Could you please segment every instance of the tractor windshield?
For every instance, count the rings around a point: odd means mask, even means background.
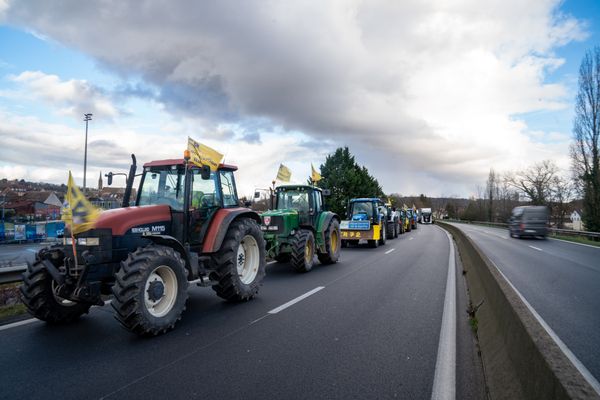
[[[183,170],[177,169],[163,169],[159,170],[148,170],[144,172],[138,205],[150,205],[163,204],[168,205],[175,210],[179,211],[183,211],[184,187],[184,174]]]
[[[277,192],[277,204],[276,208],[280,210],[289,209],[295,209],[300,212],[304,212],[308,213],[310,208],[309,201],[309,192],[301,190],[281,190]]]
[[[354,202],[351,206],[351,219],[356,221],[365,220],[370,220],[373,216],[373,207],[372,203],[368,202]]]

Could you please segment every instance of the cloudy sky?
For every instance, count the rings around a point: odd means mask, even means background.
[[[568,173],[568,154],[579,63],[585,51],[600,43],[600,1],[512,0],[462,0],[218,1],[25,1],[0,0],[0,177],[65,183],[69,168],[80,184],[83,176],[84,113],[94,113],[89,132],[88,182],[96,182],[100,171],[126,169],[132,151],[140,162],[181,156],[188,135],[225,153],[226,162],[239,164],[238,185],[243,195],[270,184],[280,162],[289,166],[296,181],[304,181],[310,172],[310,163],[321,164],[328,153],[345,144],[390,193],[470,196],[484,182],[490,167],[500,171],[521,168],[537,160],[552,159]]]

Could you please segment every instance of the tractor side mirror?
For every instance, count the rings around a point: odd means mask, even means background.
[[[255,199],[259,199],[260,197],[260,193],[259,191],[255,191],[254,193],[254,197]]]
[[[204,180],[209,180],[211,174],[210,167],[206,165],[203,165],[200,170],[201,179]]]
[[[323,189],[322,192],[323,196],[330,196],[331,194],[331,190],[329,189]]]
[[[113,173],[111,172],[107,173],[109,174],[105,174],[105,177],[107,177],[107,183],[109,186],[112,185],[113,179]]]

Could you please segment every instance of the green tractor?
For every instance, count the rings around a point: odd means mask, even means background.
[[[325,210],[323,196],[329,192],[309,185],[284,185],[275,188],[273,209],[261,214],[261,226],[266,244],[268,257],[280,262],[290,262],[297,272],[307,272],[311,270],[314,264],[315,253],[322,264],[332,264],[338,262],[341,246],[340,219],[337,214]]]

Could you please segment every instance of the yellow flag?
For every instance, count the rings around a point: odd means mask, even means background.
[[[290,182],[291,176],[291,172],[288,167],[287,167],[282,164],[280,164],[276,179],[281,181],[284,182]]]
[[[197,142],[189,137],[188,138],[188,149],[190,152],[190,161],[194,164],[198,166],[206,165],[210,167],[211,171],[216,171],[223,158],[223,154],[207,146]]]
[[[100,211],[90,203],[76,185],[70,171],[69,175],[67,191],[61,212],[61,219],[65,221],[71,228],[72,233],[77,234],[92,229],[94,223],[100,214]]]
[[[317,171],[311,163],[311,168],[312,172],[311,175],[311,179],[313,182],[317,182],[322,179],[322,178],[319,172],[317,172]]]

